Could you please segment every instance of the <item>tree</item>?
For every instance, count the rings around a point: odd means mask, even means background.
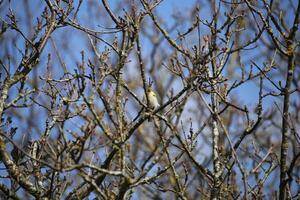
[[[0,191],[3,199],[86,199],[277,199],[299,199],[300,155],[299,114],[300,110],[299,29],[300,1],[253,1],[249,0],[235,1],[187,1],[156,1],[143,0],[129,1],[75,1],[46,0],[41,2],[31,1],[1,1],[1,50],[0,55],[1,75],[0,112],[1,118],[0,141],[1,176]],[[159,108],[152,108],[147,92],[151,87],[159,98]]]

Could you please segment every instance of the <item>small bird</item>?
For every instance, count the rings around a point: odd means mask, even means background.
[[[150,108],[153,109],[157,109],[160,105],[158,101],[158,99],[156,93],[149,87],[148,86],[147,92],[149,103]]]

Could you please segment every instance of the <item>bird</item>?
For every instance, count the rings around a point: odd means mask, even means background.
[[[149,105],[151,109],[157,109],[160,105],[158,101],[157,95],[151,87],[148,87],[147,92],[148,97]]]

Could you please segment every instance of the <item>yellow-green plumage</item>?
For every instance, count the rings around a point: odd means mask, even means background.
[[[158,108],[160,105],[158,101],[158,99],[156,93],[149,87],[147,91],[148,94],[149,106],[154,109]]]

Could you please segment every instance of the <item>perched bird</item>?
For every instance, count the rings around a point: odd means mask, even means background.
[[[150,88],[152,87],[148,87],[147,92],[149,103],[149,105],[151,109],[157,109],[160,105],[158,101],[158,99],[156,93]]]

